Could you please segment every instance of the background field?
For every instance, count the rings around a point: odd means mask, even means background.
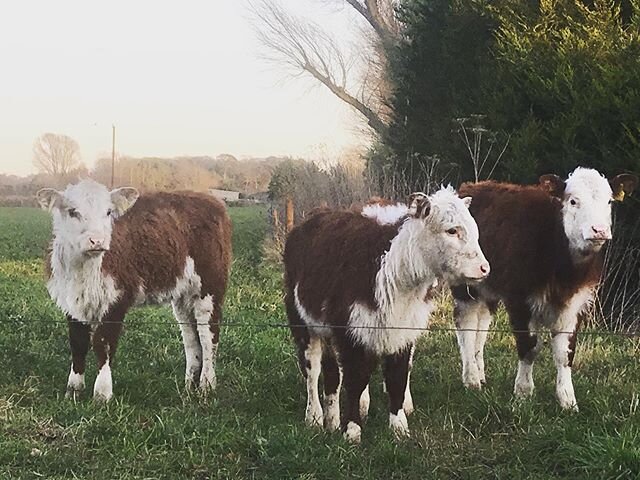
[[[143,308],[129,314],[114,369],[114,400],[107,405],[95,405],[88,396],[95,374],[91,354],[87,373],[88,391],[76,404],[63,398],[70,357],[62,315],[50,301],[43,285],[41,255],[51,233],[47,215],[37,210],[0,208],[0,478],[90,478],[94,479],[213,478],[290,478],[313,479],[358,478],[382,479],[393,478],[625,478],[640,478],[639,343],[637,339],[582,337],[579,342],[574,381],[581,410],[577,415],[560,412],[553,395],[554,373],[548,348],[543,349],[535,374],[537,390],[532,402],[513,403],[511,392],[516,364],[510,335],[494,334],[488,342],[488,387],[482,392],[466,392],[459,378],[459,360],[454,335],[442,331],[421,339],[412,378],[416,412],[410,417],[411,439],[393,442],[387,427],[386,401],[381,391],[379,372],[373,381],[371,410],[360,448],[347,445],[338,434],[327,434],[304,426],[305,392],[287,330],[223,327],[218,368],[218,391],[207,401],[183,392],[184,357],[178,329],[168,308]],[[265,211],[259,208],[233,208],[235,261],[225,311],[227,323],[284,323],[279,269],[261,262],[261,244],[266,230]],[[436,314],[435,323],[451,326],[450,308],[445,304]]]

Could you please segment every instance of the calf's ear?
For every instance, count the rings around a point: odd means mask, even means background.
[[[407,203],[409,208],[409,215],[418,218],[425,218],[429,215],[430,209],[430,203],[426,194],[422,192],[415,192],[409,195]]]
[[[638,177],[634,175],[628,174],[620,174],[608,180],[612,189],[613,195],[613,199],[617,201],[623,201],[625,196],[626,195],[631,194],[638,185]]]
[[[138,198],[139,194],[138,190],[132,187],[123,187],[114,190],[110,192],[111,200],[113,204],[116,215],[119,216],[123,214],[130,208],[131,208]]]
[[[539,179],[539,183],[541,187],[551,195],[560,198],[562,198],[566,186],[565,181],[558,176],[554,174],[548,174],[542,175]]]
[[[51,212],[54,207],[60,207],[62,204],[62,194],[54,189],[48,188],[44,188],[39,190],[36,194],[36,198],[40,207],[44,210]]]

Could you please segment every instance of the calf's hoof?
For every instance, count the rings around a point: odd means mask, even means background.
[[[556,395],[561,408],[565,411],[574,412],[580,412],[575,397],[568,395],[567,396],[564,392],[560,393],[559,391]]]
[[[393,434],[396,439],[400,439],[407,438],[410,434],[407,418],[405,413],[403,409],[399,409],[397,414],[390,413],[389,418],[389,426]]]
[[[472,380],[467,380],[463,381],[464,386],[468,389],[473,390],[481,390],[483,385],[481,381],[479,379],[476,379]]]
[[[340,420],[338,415],[338,417],[334,416],[328,416],[330,417],[325,417],[324,422],[324,427],[326,431],[330,432],[334,432],[338,430],[340,426]]]
[[[85,388],[84,374],[75,373],[72,368],[70,372],[66,388],[65,398],[76,400],[79,395]]]
[[[75,403],[80,396],[82,392],[83,391],[79,389],[75,389],[67,387],[65,394],[65,399],[69,399],[74,401]]]
[[[357,445],[361,443],[361,427],[354,422],[350,421],[347,425],[344,433],[344,437],[348,442],[352,444]]]
[[[202,381],[198,386],[198,391],[201,396],[206,397],[211,394],[213,394],[216,388],[216,381],[214,378],[212,382],[203,384]]]
[[[214,391],[217,385],[217,377],[214,371],[209,373],[201,374],[198,384],[198,388],[200,392],[206,394]]]
[[[560,404],[561,408],[565,411],[569,412],[573,412],[577,413],[579,412],[579,408],[576,402],[571,404]]]
[[[323,414],[322,409],[314,408],[310,408],[308,407],[306,411],[305,417],[305,421],[308,426],[313,427],[323,427]]]
[[[339,429],[340,425],[340,414],[339,409],[335,408],[326,408],[324,418],[324,426],[325,430],[329,432],[333,432]]]
[[[93,400],[97,403],[107,403],[111,400],[113,396],[113,392],[94,392]]]
[[[463,378],[462,378],[464,386],[469,389],[476,390],[480,390],[482,387],[482,383],[480,374],[477,368],[469,368],[468,371],[463,372]]]
[[[529,382],[516,382],[514,389],[514,394],[517,399],[522,400],[530,398],[533,394],[534,390],[534,384]]]
[[[113,390],[111,372],[109,366],[105,364],[100,370],[94,384],[93,399],[98,402],[108,402],[113,396]]]
[[[199,374],[191,373],[186,373],[185,376],[184,381],[185,389],[190,392],[194,391],[198,389],[200,384],[200,376]]]

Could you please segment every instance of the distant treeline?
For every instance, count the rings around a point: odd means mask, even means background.
[[[278,165],[288,159],[281,157],[253,158],[239,160],[231,155],[225,154],[214,157],[183,157],[167,158],[145,157],[140,158],[124,156],[118,158],[115,163],[114,176],[114,184],[133,186],[142,191],[171,190],[183,190],[206,191],[211,188],[223,189],[237,191],[246,196],[267,191],[273,170]],[[0,174],[0,204],[17,206],[32,205],[34,192],[43,187],[62,188],[69,183],[88,176],[106,185],[111,184],[111,158],[97,160],[95,167],[91,171],[84,168],[77,169],[64,176],[55,176],[44,174],[37,174],[24,177]]]

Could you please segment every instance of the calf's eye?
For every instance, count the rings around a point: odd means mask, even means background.
[[[76,218],[76,219],[80,218],[80,215],[77,210],[73,208],[69,208],[67,211],[68,215],[72,218]]]
[[[451,228],[446,231],[449,235],[457,235],[458,231],[458,229],[456,228]]]
[[[573,199],[571,199],[570,202],[571,205],[574,206],[578,203]]]
[[[106,214],[109,218],[112,214],[112,210],[111,209],[107,210],[107,212]]]

